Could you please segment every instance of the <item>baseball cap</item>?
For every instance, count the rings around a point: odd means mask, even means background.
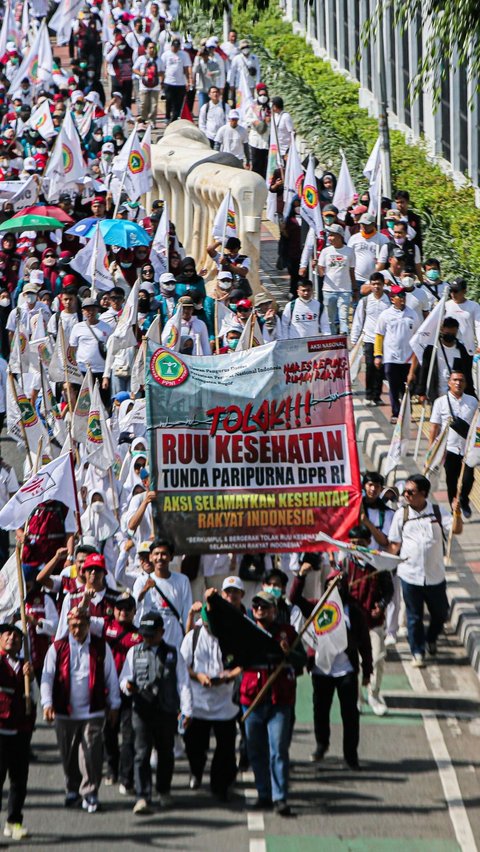
[[[396,258],[397,259],[403,259],[405,258],[405,254],[401,248],[398,248],[394,249],[390,256],[392,256]]]
[[[250,41],[247,39],[243,39],[240,41],[239,48],[241,49],[245,47],[250,47]]]
[[[151,542],[149,541],[142,541],[138,546],[137,550],[138,554],[150,554],[150,548]]]
[[[44,283],[44,274],[42,270],[38,269],[33,269],[30,273],[30,284],[36,285]]]
[[[164,284],[172,282],[172,283],[176,283],[176,281],[175,277],[172,273],[168,272],[166,272],[161,275],[159,280],[161,284]]]
[[[102,144],[102,149],[101,147],[102,152],[114,153],[115,151],[115,147],[113,143],[111,142],[107,142]],[[95,201],[99,201],[99,199],[95,199]]]
[[[361,204],[354,207],[353,207],[352,211],[354,215],[360,215],[368,212],[368,208],[364,205]],[[325,207],[324,210],[325,212]]]
[[[243,592],[245,591],[245,587],[241,579],[237,576],[229,576],[224,579],[222,586],[222,591],[226,591],[230,589],[237,589]]]
[[[327,233],[331,234],[335,234],[339,235],[343,237],[344,235],[344,229],[341,225],[337,224],[332,224],[326,228]]]
[[[240,117],[238,110],[234,109],[231,109],[228,115],[228,118],[231,119],[239,119]]]
[[[32,284],[30,283],[23,287],[22,292],[23,294],[30,293],[38,294],[39,290],[39,288],[36,284]]]
[[[336,216],[339,213],[338,208],[333,204],[329,204],[325,205],[322,212],[325,214],[329,212],[333,212]]]
[[[406,295],[406,291],[402,286],[395,284],[393,284],[390,289],[390,293],[393,295]]]
[[[135,609],[136,605],[135,599],[132,595],[127,592],[120,595],[114,602],[114,608],[121,610],[126,610]]]
[[[183,296],[178,299],[178,304],[182,305],[183,306],[190,306],[194,308],[195,304],[191,296],[187,295]]]
[[[233,277],[231,273],[227,271],[219,271],[217,275],[217,279],[220,280],[233,280]]]
[[[82,310],[83,308],[92,307],[99,307],[99,305],[96,299],[91,297],[84,299],[82,302]]]
[[[266,293],[256,293],[254,300],[254,306],[257,307],[261,306],[261,305],[269,303],[273,301],[273,297]]]
[[[237,302],[237,308],[239,307],[243,308],[250,309],[254,306],[253,305],[250,299],[244,298]]]
[[[264,591],[260,591],[254,596],[252,600],[252,604],[255,604],[255,602],[260,602],[268,604],[270,606],[277,606],[277,600],[273,595],[268,592]]]
[[[360,224],[369,225],[373,225],[376,221],[375,216],[367,212],[362,215],[359,221]]]
[[[0,634],[2,634],[6,632],[16,631],[20,636],[23,636],[23,633],[21,629],[15,624],[9,623],[5,623],[5,622],[0,624]]]
[[[98,568],[106,572],[106,565],[104,556],[98,553],[94,553],[87,556],[84,563],[83,568],[84,571],[89,568]]]
[[[163,628],[164,624],[162,616],[154,612],[147,612],[142,618],[139,625],[139,632],[145,636],[152,636],[158,629]]]

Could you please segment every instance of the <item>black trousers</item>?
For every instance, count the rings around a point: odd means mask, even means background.
[[[122,95],[122,107],[125,109],[129,109],[132,103],[133,83],[133,79],[131,80],[126,80],[121,83],[115,85],[115,90],[118,90]]]
[[[23,808],[26,796],[29,767],[31,732],[22,732],[14,735],[0,735],[0,808],[2,799],[3,789],[8,771],[10,786],[7,819],[8,823],[23,823]]]
[[[398,417],[400,409],[400,403],[405,390],[405,385],[409,369],[409,364],[397,363],[385,363],[385,377],[389,383],[389,394],[392,411],[392,416]]]
[[[379,401],[381,397],[384,375],[384,368],[377,369],[374,364],[374,343],[364,343],[363,347],[365,360],[366,374],[366,398],[375,402]]]
[[[342,676],[334,677],[312,673],[314,724],[315,738],[318,746],[328,749],[330,741],[330,711],[335,691],[337,691],[340,704],[343,727],[343,751],[346,762],[357,763],[358,755],[359,733],[359,713],[357,705],[358,697],[358,676],[354,671]]]
[[[235,755],[236,727],[236,717],[230,720],[208,720],[193,718],[185,733],[185,747],[192,775],[201,781],[206,763],[212,729],[215,737],[216,744],[211,765],[210,776],[210,789],[215,794],[222,794],[228,789],[235,779],[237,769]]]
[[[457,496],[458,481],[460,474],[462,464],[463,456],[447,451],[444,464],[449,503]],[[467,502],[474,483],[474,469],[466,465],[464,471],[463,481],[460,496],[460,504],[462,505]]]
[[[141,716],[133,709],[132,720],[134,735],[134,777],[135,791],[137,798],[151,799],[152,791],[152,783],[150,763],[152,748],[156,748],[158,755],[158,759],[156,775],[156,789],[159,794],[168,794],[170,790],[174,766],[174,744],[177,727],[177,715],[166,713],[156,709],[148,716]]]
[[[266,178],[268,159],[268,149],[260,149],[250,146],[249,145],[252,171],[260,175],[265,179]]]
[[[132,723],[132,698],[122,695],[120,709],[116,724],[112,726],[107,720],[104,730],[104,743],[106,760],[108,768],[108,774],[127,787],[133,787],[134,741],[134,735]]]
[[[179,118],[186,95],[186,88],[184,85],[180,86],[176,85],[164,84],[164,88],[166,104],[166,119],[169,121],[173,121]]]

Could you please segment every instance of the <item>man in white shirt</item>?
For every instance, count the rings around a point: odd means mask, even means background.
[[[449,502],[452,503],[457,494],[460,475],[466,447],[466,439],[470,425],[478,409],[478,400],[474,397],[465,393],[466,379],[462,372],[455,370],[450,374],[448,382],[448,392],[434,401],[430,421],[429,447],[432,445],[450,420],[447,438],[446,453],[444,465]],[[474,469],[465,464],[461,485],[460,498],[460,504],[464,517],[468,519],[472,514],[469,501],[469,497],[474,481]]]
[[[375,367],[373,354],[377,321],[380,315],[390,307],[390,300],[384,292],[384,279],[382,273],[374,272],[369,279],[373,291],[368,296],[361,298],[356,308],[352,324],[351,337],[352,345],[355,345],[363,332],[363,350],[365,359],[366,375],[366,396],[365,405],[382,405],[381,395],[384,375],[382,365],[379,369]]]
[[[260,64],[257,56],[251,53],[251,45],[248,39],[242,39],[239,45],[239,53],[232,59],[231,66],[228,77],[228,81],[233,103],[236,103],[234,94],[239,85],[242,73],[246,80],[248,86],[252,94],[257,83],[260,82]]]
[[[214,141],[214,149],[220,151],[231,154],[239,159],[242,164],[249,163],[249,152],[247,143],[248,137],[248,131],[243,126],[239,125],[239,112],[233,108],[229,113],[228,118],[228,124],[223,124],[217,132]]]
[[[143,121],[151,121],[154,128],[157,120],[158,103],[160,88],[160,75],[161,65],[160,60],[157,56],[157,48],[153,42],[148,42],[145,54],[138,57],[134,63],[133,68],[133,73],[139,80],[140,108],[140,116]]]
[[[311,281],[303,280],[298,283],[297,297],[286,305],[281,318],[281,327],[279,335],[279,339],[291,339],[317,336],[330,333],[330,326],[326,312],[318,300],[313,297],[313,285]]]
[[[453,517],[429,500],[430,482],[422,475],[416,474],[409,477],[405,484],[404,493],[406,505],[395,512],[388,536],[390,552],[401,557],[397,572],[401,580],[407,615],[408,639],[412,655],[412,666],[419,667],[425,666],[425,647],[433,657],[436,653],[436,642],[448,617],[449,607],[446,591],[446,584],[443,554],[443,542],[453,525],[453,534],[461,534],[463,527],[462,518],[455,499],[453,505]],[[426,633],[424,628],[423,617],[425,603],[430,615],[430,623]]]
[[[276,130],[276,137],[278,141],[279,151],[282,158],[286,154],[291,144],[291,135],[294,130],[293,122],[289,113],[284,111],[284,103],[282,97],[276,96],[271,99],[271,107],[272,115],[271,119],[275,126]]]
[[[321,251],[318,262],[318,270],[323,279],[323,287],[324,307],[328,315],[331,333],[335,334],[337,326],[337,315],[339,322],[339,330],[341,334],[348,334],[348,317],[352,294],[352,290],[355,284],[355,257],[354,250],[344,245],[344,228],[338,224],[334,224],[326,228],[328,245]]]
[[[239,49],[238,44],[237,33],[235,30],[231,30],[228,36],[228,40],[222,43],[221,46],[222,51],[227,55],[230,64],[233,58],[239,54]]]
[[[377,231],[375,217],[371,214],[365,213],[359,218],[360,231],[350,238],[347,245],[355,251],[355,272],[356,284],[358,289],[366,282],[375,271],[378,253],[381,247],[388,243],[388,238]]]
[[[66,345],[69,345],[70,337],[72,331],[75,325],[79,322],[78,307],[78,301],[75,287],[67,287],[62,292],[61,296],[62,310],[53,314],[50,318],[47,325],[47,332],[51,335],[56,338],[59,330],[59,323],[63,328]]]
[[[386,377],[389,383],[389,393],[392,412],[391,423],[396,424],[409,370],[409,363],[413,354],[409,341],[421,324],[419,319],[415,312],[406,306],[406,294],[402,287],[392,284],[391,295],[392,306],[380,314],[375,330],[374,353],[375,368],[381,370],[383,364]]]
[[[90,621],[88,613],[77,607],[70,611],[68,618],[69,633],[49,647],[45,660],[41,684],[41,700],[44,718],[49,723],[54,722],[64,770],[66,787],[65,807],[74,807],[82,796],[82,806],[89,814],[98,811],[98,792],[102,775],[103,753],[103,729],[106,716],[114,726],[120,705],[119,684],[111,650],[103,638],[90,635]]]
[[[225,125],[230,112],[230,106],[221,101],[219,88],[215,86],[211,86],[208,91],[209,101],[202,106],[199,112],[199,128],[207,137],[213,149],[217,132]]]
[[[83,301],[82,306],[83,321],[77,323],[73,328],[70,338],[70,347],[75,350],[77,364],[84,375],[89,365],[93,375],[102,385],[104,403],[109,404],[109,378],[103,379],[106,357],[106,343],[113,330],[111,326],[99,319],[99,306],[96,299],[88,298]]]
[[[10,342],[18,325],[20,325],[29,339],[33,331],[32,318],[42,311],[45,324],[48,324],[51,313],[47,305],[41,301],[38,300],[39,286],[35,284],[27,284],[21,292],[24,297],[22,305],[19,305],[10,312],[6,325],[9,335]]]
[[[480,351],[480,304],[466,297],[467,285],[466,281],[462,278],[458,278],[451,283],[449,292],[451,298],[446,302],[445,311],[445,316],[451,316],[456,318],[459,323],[459,331],[458,338],[464,345],[471,356],[476,352]]]
[[[141,575],[135,583],[133,590],[133,594],[137,602],[137,609],[135,623],[139,624],[144,614],[148,612],[160,613],[164,619],[165,635],[165,641],[179,650],[184,635],[184,631],[192,601],[192,597],[190,583],[186,575],[170,571],[169,566],[174,554],[172,545],[166,541],[158,539],[152,542],[150,550],[150,560],[153,566],[153,573],[146,578]]]
[[[179,118],[188,87],[192,86],[191,61],[187,52],[180,49],[181,44],[179,36],[174,36],[169,50],[164,51],[160,60],[160,80],[164,88],[166,103],[166,119],[168,123]]]

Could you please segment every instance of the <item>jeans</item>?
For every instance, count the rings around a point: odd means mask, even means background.
[[[156,778],[156,789],[159,794],[168,794],[170,790],[174,766],[174,744],[177,727],[177,719],[176,714],[165,713],[156,708],[149,717],[141,717],[134,709],[132,717],[134,736],[134,777],[135,791],[137,799],[144,798],[149,801],[152,795],[152,783],[150,763],[152,748],[155,747],[158,753],[158,758]]]
[[[444,624],[448,618],[449,606],[446,591],[446,581],[433,585],[425,585],[419,586],[408,583],[402,579],[402,590],[406,608],[407,618],[408,640],[412,654],[425,655],[425,643],[435,642],[442,630]],[[430,623],[426,634],[423,621],[424,605],[425,603],[430,615]]]
[[[13,735],[0,735],[0,808],[1,804],[4,783],[8,772],[10,783],[10,788],[8,802],[7,821],[11,823],[23,823],[23,807],[26,797],[30,755],[30,748],[31,732],[21,732]]]
[[[111,379],[111,383],[110,387],[111,397],[113,397],[117,394],[123,391],[130,391],[131,376],[124,377],[118,376],[112,373]]]
[[[342,334],[348,334],[349,330],[348,322],[349,314],[349,309],[351,301],[351,293],[346,291],[330,292],[324,290],[323,295],[324,305],[327,311],[330,325],[330,330],[332,334],[336,334],[337,324],[337,314],[339,323],[339,332]]]
[[[387,363],[384,365],[385,371],[385,377],[389,383],[389,395],[392,412],[392,416],[398,417],[400,409],[400,402],[405,390],[405,385],[409,369],[409,364],[397,363]]]
[[[448,496],[450,504],[457,494],[458,482],[462,466],[463,456],[447,451],[444,464]],[[460,502],[462,506],[468,503],[469,495],[474,483],[474,469],[465,464],[462,486],[460,494]]]
[[[104,731],[104,741],[106,762],[108,767],[108,774],[128,788],[133,786],[134,736],[132,722],[132,698],[122,695],[120,711],[115,726],[112,726],[107,720]],[[122,741],[119,746],[119,737]]]
[[[293,706],[273,705],[271,701],[266,700],[257,707],[245,721],[248,757],[254,773],[255,783],[259,798],[267,800],[280,801],[286,801],[288,793],[289,759],[288,752]],[[242,710],[246,711],[248,707],[244,706]]]
[[[314,724],[315,737],[317,745],[327,750],[330,743],[330,712],[335,690],[337,691],[340,705],[343,727],[343,751],[345,759],[348,763],[355,764],[358,759],[359,729],[358,692],[358,681],[357,674],[353,671],[338,677],[312,673]]]
[[[199,110],[209,101],[209,96],[207,92],[197,91],[197,96],[198,100]]]
[[[216,745],[211,764],[210,775],[210,783],[211,791],[216,795],[225,793],[235,780],[236,772],[235,744],[236,738],[236,717],[230,720],[211,720],[192,718],[191,722],[185,733],[184,739],[186,752],[192,775],[201,781],[206,764],[212,728],[216,741]]]
[[[374,343],[364,343],[364,352],[366,372],[366,398],[375,402],[379,401],[381,397],[384,375],[383,365],[379,370],[374,365]]]

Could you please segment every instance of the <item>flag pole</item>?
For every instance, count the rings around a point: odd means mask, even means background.
[[[249,348],[253,348],[254,342],[255,327],[256,321],[256,316],[252,310],[252,314],[250,316],[250,327],[249,344]]]
[[[290,654],[300,642],[303,635],[313,620],[318,614],[328,599],[331,593],[341,580],[343,574],[339,573],[331,582],[312,611],[310,615],[306,620],[289,649]],[[281,661],[271,674],[266,682],[242,717],[240,722],[244,722],[253,711],[263,700],[269,689],[277,679],[283,669],[288,663],[288,654],[285,659]]]
[[[73,414],[73,406],[71,397],[71,393],[70,382],[68,378],[67,358],[66,345],[64,330],[61,320],[59,322],[59,331],[61,344],[63,365],[64,371],[64,380],[66,385],[67,391],[67,399],[70,416],[70,422],[72,422]]]
[[[465,447],[461,468],[457,483],[456,497],[456,501],[460,502],[460,497],[465,473],[466,463],[466,458],[470,450],[470,446],[476,433],[476,423],[479,409],[477,409],[471,423],[467,437]],[[454,532],[453,531],[455,514],[453,515],[452,524],[449,533],[445,557],[445,561],[447,565],[451,566],[451,552]]]
[[[18,400],[18,396],[13,375],[9,372],[9,379],[13,396],[20,412],[20,427],[22,434],[26,447],[26,452],[29,465],[31,470],[33,470],[33,464],[31,452],[26,430]]]
[[[219,300],[215,299],[214,312],[214,324],[215,346],[215,354],[218,354],[219,348],[219,339],[218,316],[218,301]]]
[[[231,191],[229,188],[227,196],[227,206],[225,218],[223,228],[222,240],[220,257],[223,257],[224,252],[225,248],[226,239],[226,235],[228,223],[228,211],[230,206],[231,200]]]
[[[82,530],[80,517],[81,517],[79,502],[78,497],[78,493],[73,455],[72,444],[69,452],[71,472],[72,476],[73,487],[75,500],[75,511],[77,523],[77,532],[80,539],[82,535]]]
[[[126,167],[123,171],[122,178],[117,201],[114,209],[113,218],[114,219],[117,217],[118,211],[121,201],[121,197],[125,182],[128,170],[129,164],[129,159],[132,151],[134,138],[134,134],[137,131],[138,121],[135,121],[134,127],[131,134],[131,141],[127,159],[127,163]]]
[[[432,377],[437,355],[440,331],[443,322],[445,311],[445,300],[444,303],[443,310],[440,312],[437,326],[435,333],[432,352],[427,377],[425,392],[425,399],[422,404],[422,411],[418,430],[416,440],[413,458],[416,461],[418,457],[426,413],[426,405],[429,394]]]
[[[275,113],[272,112],[271,119],[273,124],[275,137],[277,146],[277,166],[280,170],[281,177],[283,182],[285,181],[285,171],[281,156],[278,135],[278,127],[275,121]]]

